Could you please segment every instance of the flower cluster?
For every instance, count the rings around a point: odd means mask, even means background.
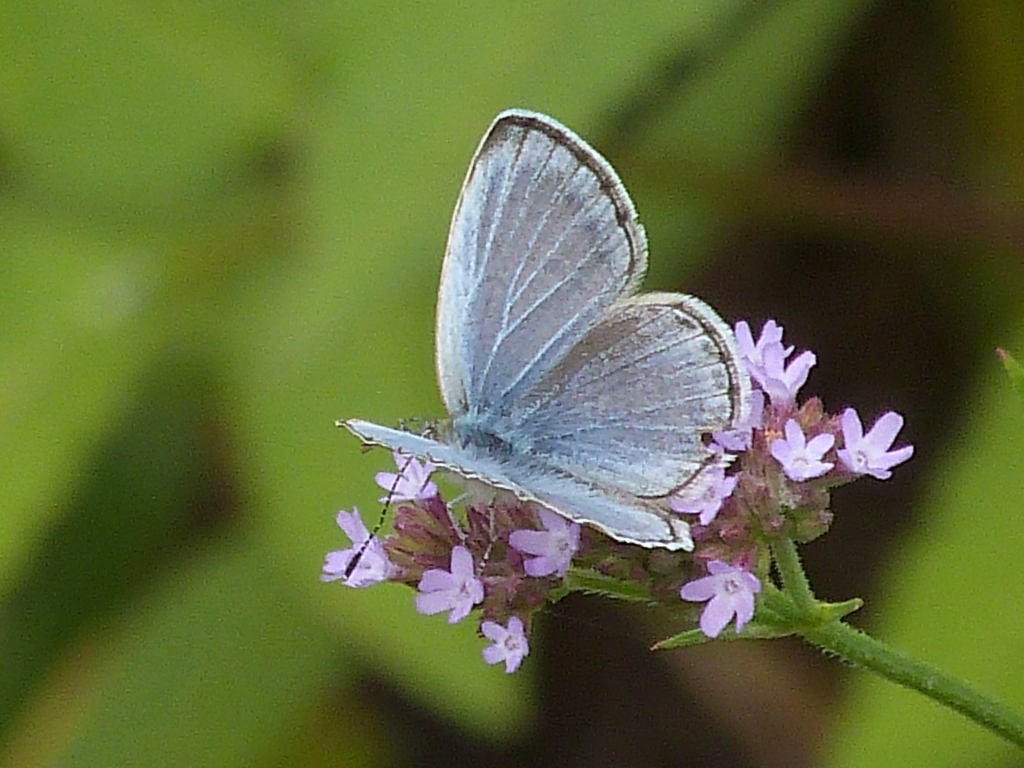
[[[387,580],[414,586],[418,592],[414,603],[419,614],[448,613],[448,623],[458,623],[478,607],[482,617],[479,632],[493,643],[482,652],[488,664],[504,662],[506,672],[514,672],[529,651],[527,632],[532,615],[565,575],[580,546],[580,526],[548,510],[513,501],[466,506],[464,522],[444,500],[429,478],[435,466],[398,453],[394,455],[398,473],[379,473],[375,481],[387,491],[381,502],[398,504],[392,533],[383,541],[368,531],[356,511],[339,513],[338,522],[353,544],[348,549],[328,553],[321,578],[325,581],[342,580],[346,586],[359,587]]]
[[[695,548],[688,554],[622,544],[533,504],[506,498],[464,506],[461,514],[445,501],[430,478],[435,466],[396,452],[397,473],[379,473],[375,480],[387,493],[380,501],[397,504],[392,532],[382,540],[367,530],[357,511],[338,513],[337,521],[353,546],[327,555],[321,579],[357,588],[383,581],[400,582],[416,588],[415,608],[422,614],[447,613],[448,623],[456,623],[479,611],[481,635],[492,643],[482,651],[485,661],[515,671],[529,651],[528,634],[534,613],[572,585],[565,579],[570,570],[597,579],[613,579],[635,585],[652,600],[704,602],[698,625],[705,636],[715,638],[734,620],[737,635],[755,616],[756,597],[770,571],[770,545],[782,537],[805,543],[824,533],[830,525],[829,496],[831,489],[865,475],[884,480],[890,477],[892,468],[910,458],[913,447],[890,448],[904,423],[899,413],[885,412],[865,434],[860,416],[850,407],[838,415],[828,415],[817,397],[798,405],[797,396],[816,362],[815,354],[782,344],[783,328],[769,319],[756,342],[746,321],[734,328],[740,355],[753,384],[748,422],[711,436],[710,448],[734,459],[714,464],[666,501],[677,514],[697,516],[691,527]]]
[[[912,445],[890,450],[904,419],[894,411],[882,415],[865,435],[858,412],[848,407],[840,416],[827,415],[818,397],[799,404],[796,398],[817,358],[808,350],[793,357],[794,347],[782,345],[783,328],[770,319],[755,342],[747,322],[740,321],[735,328],[740,354],[753,382],[751,420],[728,433],[714,433],[712,447],[738,456],[728,477],[721,471],[697,499],[673,499],[674,510],[701,513],[693,532],[698,560],[756,564],[762,557],[764,544],[781,535],[806,543],[826,531],[830,523],[829,490],[866,474],[879,479],[889,479],[892,467],[909,459],[913,452]]]
[[[831,522],[829,490],[866,474],[882,480],[890,478],[892,468],[912,457],[912,445],[890,450],[904,419],[894,411],[883,414],[865,435],[859,414],[849,407],[839,416],[828,415],[817,397],[798,405],[797,397],[817,359],[809,350],[793,356],[794,347],[782,344],[783,328],[769,319],[756,342],[747,323],[741,320],[734,329],[741,357],[753,383],[750,421],[728,432],[714,433],[712,448],[738,457],[729,476],[718,467],[707,470],[710,480],[694,498],[683,493],[671,503],[675,511],[700,515],[693,529],[695,559],[705,563],[709,575],[683,586],[679,595],[685,600],[708,601],[700,620],[701,631],[715,638],[735,615],[737,633],[752,616],[755,597],[761,585],[752,571],[767,573],[770,543],[783,536],[804,543],[824,534]]]

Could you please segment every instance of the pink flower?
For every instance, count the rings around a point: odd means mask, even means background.
[[[509,619],[507,629],[496,622],[486,621],[481,624],[481,631],[487,639],[491,640],[493,644],[483,650],[482,654],[486,663],[493,665],[504,661],[506,674],[513,673],[519,667],[522,660],[529,652],[528,642],[524,632],[524,626],[522,620],[517,616],[513,616]]]
[[[780,348],[767,350],[765,354],[764,369],[764,376],[759,382],[773,404],[780,405],[793,403],[800,388],[806,383],[810,370],[816,363],[816,356],[810,351],[803,352],[787,364]]]
[[[381,472],[376,474],[375,482],[388,493],[378,500],[383,504],[406,501],[419,501],[437,497],[438,489],[435,483],[429,481],[429,477],[436,469],[436,465],[428,461],[422,463],[415,457],[404,455],[396,451],[392,454],[399,473]]]
[[[741,321],[736,324],[735,332],[740,353],[751,377],[768,396],[774,404],[786,404],[793,403],[800,388],[805,384],[811,368],[816,364],[816,355],[806,350],[787,364],[786,361],[794,350],[793,346],[786,347],[782,344],[783,328],[773,320],[768,320],[763,326],[760,337],[755,344],[747,322]]]
[[[759,339],[755,344],[753,340],[749,325],[746,321],[738,321],[735,327],[735,334],[740,354],[752,378],[760,384],[765,374],[764,356],[766,351],[770,349],[777,351],[783,359],[793,351],[793,347],[784,348],[781,342],[783,334],[783,328],[770,318],[763,326]]]
[[[347,587],[360,588],[389,579],[394,567],[389,560],[381,542],[376,536],[372,536],[362,521],[358,510],[354,509],[352,513],[340,511],[336,518],[336,522],[352,541],[352,546],[347,549],[327,553],[321,576],[321,581],[328,582],[341,579]]]
[[[702,488],[698,488],[692,493],[686,492],[694,489],[685,489],[678,495],[671,497],[670,502],[670,508],[675,512],[700,515],[699,522],[705,526],[711,523],[721,508],[723,501],[731,495],[735,488],[738,478],[734,476],[726,477],[724,468],[716,465],[703,471],[699,476],[705,481]]]
[[[800,482],[821,476],[833,468],[834,463],[821,461],[825,453],[834,446],[835,439],[833,435],[827,433],[821,434],[807,441],[797,421],[789,418],[785,426],[785,437],[773,440],[770,447],[771,454],[781,464],[786,475],[792,480]]]
[[[709,601],[701,614],[700,623],[701,631],[710,638],[715,638],[735,616],[736,620],[736,634],[740,633],[754,614],[755,596],[761,589],[761,583],[752,573],[719,560],[711,560],[707,566],[709,575],[683,585],[680,591],[681,599],[697,602]]]
[[[563,577],[579,547],[580,535],[580,524],[571,522],[554,512],[541,508],[538,513],[546,530],[517,530],[510,533],[509,544],[523,554],[538,556],[525,560],[524,567],[527,574],[534,577],[542,577],[554,574],[559,577]]]
[[[466,617],[474,606],[484,600],[484,590],[482,582],[476,578],[472,554],[464,546],[455,546],[452,551],[451,560],[451,570],[431,569],[424,572],[418,587],[420,593],[415,600],[417,611],[427,616],[449,610],[448,624],[454,624]]]
[[[867,435],[863,435],[863,428],[859,416],[853,408],[849,408],[844,411],[841,420],[844,448],[837,451],[839,458],[846,467],[855,474],[868,474],[878,479],[884,480],[891,477],[891,468],[909,459],[913,453],[913,446],[908,445],[893,451],[889,450],[904,422],[903,417],[895,412],[887,412],[877,420]]]

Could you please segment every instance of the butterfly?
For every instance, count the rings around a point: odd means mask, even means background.
[[[424,435],[353,419],[338,421],[366,443],[426,459],[466,479],[476,481],[598,529],[617,540],[647,547],[692,550],[689,525],[668,507],[670,496],[702,492],[708,469],[728,464],[730,457],[705,445],[705,434],[734,428],[748,418],[751,386],[730,327],[702,300],[678,293],[637,293],[647,267],[647,241],[631,199],[611,165],[575,133],[547,115],[513,108],[498,115],[485,134],[471,162],[454,211],[441,274],[436,317],[436,364],[440,390],[449,418]]]

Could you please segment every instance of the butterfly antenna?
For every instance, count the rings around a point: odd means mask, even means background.
[[[361,545],[345,569],[343,578],[347,580],[357,567],[370,544],[383,527],[387,509],[390,504],[397,490],[397,486],[414,457],[408,456],[396,475],[385,498],[377,521],[369,536]]]
[[[488,537],[488,543],[485,551],[482,557],[482,567],[486,566],[493,548],[497,533],[497,528],[493,506],[488,509],[488,526],[489,530]]]

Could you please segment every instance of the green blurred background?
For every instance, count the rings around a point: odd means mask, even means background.
[[[633,195],[652,242],[650,288],[697,292],[731,320],[778,318],[790,342],[819,354],[809,387],[833,413],[852,403],[870,420],[890,407],[904,413],[916,456],[889,484],[865,480],[836,493],[834,532],[805,550],[812,581],[824,598],[867,597],[858,624],[1024,709],[1024,581],[1021,577],[1024,418],[992,351],[998,344],[1024,357],[1024,9],[1017,0],[882,3],[865,0],[411,3],[74,0],[0,4],[0,500],[0,763],[15,766],[785,766],[1020,766],[1020,756],[959,716],[791,642],[719,644],[653,655],[646,646],[678,628],[666,619],[588,598],[566,600],[544,615],[522,671],[511,677],[482,663],[475,627],[416,615],[410,591],[388,585],[360,592],[318,582],[324,553],[348,545],[333,519],[339,507],[377,511],[373,473],[390,462],[383,450],[367,455],[332,423],[344,415],[389,422],[442,415],[432,365],[433,303],[450,213],[473,148],[497,111],[515,105],[552,113],[608,155]]]

